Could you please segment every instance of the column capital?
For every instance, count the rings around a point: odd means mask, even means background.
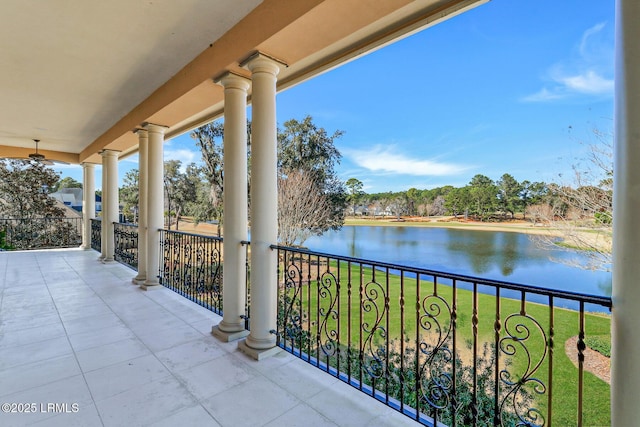
[[[121,151],[108,149],[104,149],[98,153],[101,155],[104,159],[104,157],[115,156],[117,157],[119,152]]]
[[[231,72],[226,72],[213,79],[214,83],[222,86],[226,89],[239,89],[245,91],[247,91],[250,86],[250,79],[235,73]]]
[[[266,54],[258,51],[249,56],[249,57],[240,63],[240,66],[247,69],[253,73],[262,72],[269,73],[275,75],[279,73],[282,68],[287,67],[287,64],[283,61]]]
[[[165,132],[169,127],[167,126],[152,123],[146,122],[142,124],[142,127],[148,131],[148,132],[152,132],[164,134]]]
[[[144,128],[134,128],[132,132],[140,137],[143,137],[148,135],[148,130]]]
[[[97,165],[95,163],[87,162],[83,162],[80,164],[84,167],[89,168],[93,168]]]

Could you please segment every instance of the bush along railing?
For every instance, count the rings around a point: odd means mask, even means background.
[[[278,252],[278,342],[279,346],[425,425],[472,426],[495,426],[610,425],[609,385],[585,370],[585,338],[609,333],[610,319],[607,313],[589,313],[611,309],[611,299],[457,275],[272,245]]]
[[[114,236],[115,240],[114,257],[116,261],[128,266],[137,271],[138,265],[138,227],[136,224],[122,223],[114,223]]]
[[[160,230],[161,236],[161,253],[162,259],[160,267],[160,280],[163,285],[216,313],[222,314],[222,238],[217,237],[200,235],[168,230]]]
[[[2,249],[7,250],[19,250],[74,247],[81,245],[81,236],[82,218],[0,218],[0,231],[2,234]]]
[[[102,223],[100,219],[91,219],[91,248],[99,252],[101,251],[101,235]]]

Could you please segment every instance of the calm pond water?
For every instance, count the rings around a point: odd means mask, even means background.
[[[528,235],[520,233],[464,230],[443,228],[378,226],[344,226],[340,231],[327,232],[322,236],[309,238],[305,244],[310,250],[416,267],[537,286],[547,288],[605,296],[611,296],[611,273],[585,270],[550,260],[557,259],[585,258],[578,252],[538,248]]]

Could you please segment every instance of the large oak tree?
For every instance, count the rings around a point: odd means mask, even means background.
[[[53,170],[38,162],[23,160],[2,159],[0,163],[0,217],[5,219],[0,226],[5,237],[7,245],[14,249],[23,249],[58,246],[66,246],[79,244],[79,234],[76,225],[65,219],[66,213],[65,209],[59,206],[56,200],[48,195],[49,190],[54,187],[59,180],[59,175]]]

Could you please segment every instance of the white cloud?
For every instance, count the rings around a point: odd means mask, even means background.
[[[606,79],[593,70],[587,70],[585,73],[578,75],[564,77],[559,79],[559,80],[568,90],[586,94],[607,94],[613,92],[614,84],[613,79]]]
[[[182,166],[185,167],[189,164],[193,162],[199,163],[201,160],[201,153],[186,149],[170,149],[168,150],[164,150],[164,160],[178,160],[182,162]]]
[[[397,151],[392,147],[376,146],[368,150],[343,150],[344,155],[361,167],[373,172],[392,174],[396,174],[418,176],[436,176],[455,175],[471,168],[470,166],[440,162],[429,159],[421,159],[414,156],[410,157]]]
[[[542,88],[539,92],[522,98],[522,101],[527,102],[543,102],[555,100],[564,98],[565,96],[561,94],[554,91],[551,91],[546,88]]]
[[[599,96],[612,96],[614,87],[614,80],[605,76],[612,75],[613,69],[612,55],[613,49],[612,44],[604,40],[603,32],[607,23],[599,23],[583,32],[580,42],[577,48],[577,56],[566,61],[553,65],[547,72],[545,78],[549,83],[538,92],[521,98],[522,102],[547,102],[567,98],[578,95]]]
[[[605,27],[606,23],[602,22],[597,24],[590,28],[586,30],[583,34],[579,48],[579,51],[582,56],[587,56],[589,52],[590,46],[589,40],[592,36],[597,34],[601,32]]]

